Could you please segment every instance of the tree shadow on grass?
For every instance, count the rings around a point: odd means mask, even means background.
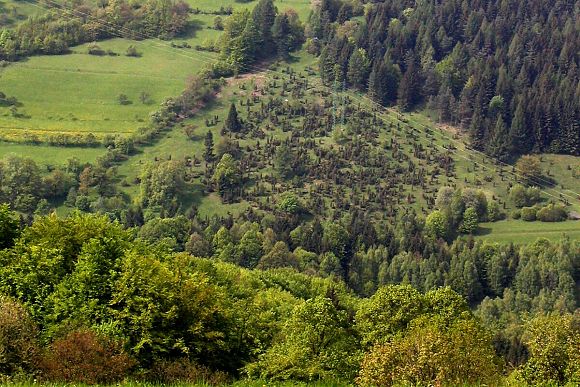
[[[198,31],[203,29],[205,24],[207,24],[200,20],[189,20],[186,25],[184,29],[179,35],[180,38],[195,38]]]
[[[489,227],[478,226],[477,230],[474,233],[475,236],[483,236],[491,234],[493,230]]]

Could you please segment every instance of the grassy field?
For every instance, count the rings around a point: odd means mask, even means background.
[[[89,162],[94,162],[98,156],[106,151],[102,148],[58,147],[54,147],[46,145],[33,145],[8,143],[0,141],[0,158],[12,153],[21,156],[25,156],[31,158],[38,164],[42,166],[52,166],[61,165],[65,163],[67,159],[77,157],[82,163]]]
[[[226,6],[231,5],[234,9],[234,10],[247,8],[250,9],[254,7],[258,2],[258,0],[254,0],[249,2],[239,2],[228,0],[186,0],[193,9],[199,9],[205,12],[217,10],[221,6],[227,7]],[[306,21],[310,12],[311,6],[311,0],[275,0],[275,4],[279,10],[293,9],[296,10],[302,21]]]
[[[27,19],[28,17],[38,15],[44,13],[43,9],[36,6],[28,1],[0,0],[0,28],[5,27],[12,28],[22,21]]]
[[[59,56],[38,56],[9,66],[0,72],[2,91],[8,95],[16,97],[22,105],[19,109],[20,117],[13,117],[8,108],[0,108],[0,130],[17,135],[18,131],[84,133],[91,132],[95,134],[115,133],[128,134],[145,124],[149,114],[167,97],[179,94],[184,87],[186,79],[200,70],[213,56],[208,53],[198,57],[193,49],[190,53],[172,49],[153,41],[134,42],[124,39],[115,39],[98,44],[102,49],[121,54],[117,56],[96,56],[87,54],[87,45],[75,47],[72,54]],[[123,55],[132,43],[143,56],[137,58]],[[125,94],[132,103],[122,106],[118,99],[120,94]],[[143,91],[150,96],[148,103],[142,103],[139,98]]]
[[[171,42],[149,40],[137,42],[120,38],[97,43],[102,49],[119,55],[89,56],[86,44],[72,48],[70,55],[33,57],[0,70],[1,91],[10,96],[16,97],[21,104],[16,115],[6,107],[0,107],[0,134],[4,140],[19,141],[24,131],[42,137],[47,134],[60,133],[94,134],[98,137],[108,134],[128,135],[147,123],[148,116],[165,98],[179,94],[183,89],[186,79],[217,58],[215,53],[197,51],[193,48],[176,49],[170,46]],[[176,39],[172,42],[181,43],[186,42],[192,47],[219,37],[220,32],[210,28],[215,16],[210,14],[195,14],[190,18],[194,27],[187,36]],[[217,11],[219,7],[252,8],[256,2],[240,3],[230,0],[211,1],[203,0],[190,0],[191,6],[207,12]],[[43,10],[26,3],[0,0],[1,9],[18,9],[22,18]],[[282,9],[295,8],[304,20],[309,12],[309,0],[279,0],[275,3]],[[129,45],[135,45],[141,57],[128,57],[124,55]],[[120,94],[126,95],[131,103],[123,106],[119,102]],[[139,96],[143,93],[150,95],[147,103],[142,103]]]
[[[580,221],[570,221],[553,223],[535,222],[527,222],[520,220],[510,220],[491,223],[482,223],[475,238],[504,243],[527,243],[532,242],[539,238],[547,238],[551,240],[557,240],[566,236],[572,239],[580,239]]]

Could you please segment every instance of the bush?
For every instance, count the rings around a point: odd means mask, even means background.
[[[502,213],[500,207],[496,201],[490,201],[487,208],[487,221],[492,222],[494,222],[502,219],[506,216]]]
[[[39,352],[37,342],[37,330],[36,326],[23,306],[16,301],[4,296],[0,296],[0,375],[10,376],[20,373],[25,373],[29,375],[37,370],[39,356]]]
[[[477,384],[488,381],[492,382],[498,372],[498,362],[490,338],[474,320],[459,320],[448,326],[444,319],[431,321],[424,319],[419,319],[406,334],[395,337],[392,341],[374,346],[365,356],[362,362],[357,384],[363,386],[420,385],[458,385]]]
[[[74,382],[90,384],[113,383],[124,379],[134,364],[133,360],[123,351],[121,343],[98,335],[90,330],[78,330],[70,333],[64,337],[53,342],[49,351],[43,358],[41,366],[44,377],[50,381],[67,382]]]
[[[558,222],[565,221],[569,215],[566,210],[562,205],[549,204],[538,211],[536,215],[537,219],[543,222]]]
[[[522,220],[527,221],[535,221],[536,219],[536,212],[537,212],[536,208],[532,207],[523,207],[521,210],[521,216]]]
[[[93,44],[89,44],[88,49],[88,54],[91,55],[102,56],[106,54],[106,52],[99,46],[95,43],[91,43]]]
[[[228,382],[228,375],[220,371],[213,371],[208,368],[193,362],[186,358],[174,360],[162,360],[153,364],[149,378],[153,382],[168,385],[173,384],[177,382],[182,383],[203,383],[211,385],[222,385]]]
[[[126,52],[126,56],[131,57],[140,57],[141,55],[142,54],[138,52],[135,46],[131,45],[127,48]]]
[[[517,210],[513,210],[511,214],[512,219],[514,219],[516,220],[521,218],[522,214],[520,209],[515,209]]]
[[[5,249],[13,246],[15,240],[18,236],[20,232],[20,226],[17,218],[16,213],[12,212],[7,204],[0,204],[0,249]]]

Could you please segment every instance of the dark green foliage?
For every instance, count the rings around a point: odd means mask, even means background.
[[[211,131],[207,131],[204,141],[204,150],[203,157],[207,165],[213,162],[215,157],[214,152],[214,146],[213,135]]]
[[[2,204],[0,207],[0,249],[5,249],[10,247],[13,245],[14,241],[20,232],[20,226],[15,213],[10,210],[8,204]]]
[[[241,131],[243,127],[238,117],[237,109],[236,108],[234,103],[232,103],[229,110],[228,115],[225,121],[224,130],[232,133],[236,133]]]
[[[404,0],[366,3],[364,22],[348,20],[350,14],[346,8],[349,4],[334,6],[335,1],[324,1],[315,8],[309,21],[309,33],[323,42],[320,59],[321,77],[328,83],[334,79],[334,65],[345,71],[351,62],[360,63],[359,50],[366,50],[372,69],[368,81],[368,95],[378,102],[387,105],[397,99],[401,109],[406,110],[430,101],[443,122],[463,126],[469,133],[474,147],[502,160],[532,151],[543,151],[580,154],[580,93],[577,86],[580,78],[579,43],[574,26],[576,3],[572,1],[554,4],[536,0],[529,2],[516,2],[507,8],[504,1],[494,0],[483,4],[475,0],[455,0],[412,4]],[[402,75],[399,82],[395,82],[388,64],[392,59]],[[354,32],[346,39],[342,31],[348,25]],[[362,76],[351,84],[359,89]]]
[[[224,31],[221,41],[221,60],[211,66],[211,71],[215,77],[233,75],[249,71],[256,60],[271,57],[275,54],[282,59],[289,58],[289,52],[299,47],[304,42],[304,29],[295,12],[279,13],[272,0],[260,0],[251,13],[246,10],[235,12],[225,20]]]
[[[429,336],[430,349],[441,362],[453,354],[465,361],[481,356],[478,366],[462,374],[450,362],[443,368],[461,381],[492,377],[495,361],[488,336],[476,323],[463,296],[478,309],[478,314],[493,331],[496,350],[506,358],[522,362],[523,341],[536,359],[520,372],[526,380],[551,376],[562,380],[576,374],[574,342],[546,346],[565,355],[565,362],[552,368],[542,361],[531,336],[521,336],[521,321],[527,312],[571,311],[576,308],[575,284],[580,256],[579,243],[565,240],[554,244],[544,239],[523,248],[460,240],[448,246],[439,242],[408,240],[409,235],[420,239],[420,228],[410,216],[401,219],[400,228],[376,235],[356,222],[306,223],[292,229],[293,253],[278,233],[255,222],[211,221],[201,224],[183,217],[150,220],[139,232],[141,237],[162,243],[147,246],[130,232],[102,217],[76,214],[66,220],[51,216],[37,219],[9,249],[0,250],[0,291],[18,300],[39,326],[41,342],[54,342],[41,365],[35,362],[35,335],[11,336],[19,346],[9,353],[22,354],[0,363],[3,373],[43,371],[48,377],[61,379],[110,381],[128,373],[133,358],[140,370],[150,370],[161,378],[186,378],[206,368],[234,373],[241,369],[253,376],[282,380],[307,380],[337,378],[347,383],[353,381],[366,351],[362,374],[390,358],[389,346],[396,345],[405,354]],[[169,252],[167,236],[192,251],[213,259],[194,258],[186,254]],[[347,289],[347,285],[373,296],[362,301]],[[220,261],[228,261],[269,271],[250,271]],[[0,305],[0,318],[5,307],[18,309],[13,302]],[[458,197],[473,204],[473,195],[464,193]],[[297,273],[299,269],[328,279]],[[414,284],[380,286],[401,281]],[[5,336],[1,336],[0,345],[6,345]],[[272,224],[281,231],[283,223]],[[558,332],[556,342],[565,337]],[[290,213],[281,214],[288,222]],[[200,369],[185,364],[200,364]],[[478,344],[464,345],[474,339]],[[381,353],[380,362],[373,354]]]

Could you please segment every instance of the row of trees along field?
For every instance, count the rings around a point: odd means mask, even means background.
[[[577,13],[578,1],[509,1],[451,0],[442,2],[426,1],[419,2],[404,0],[370,2],[360,1],[322,0],[319,10],[313,13],[307,30],[308,48],[312,53],[320,52],[320,69],[323,80],[328,84],[338,83],[367,91],[368,95],[381,104],[388,105],[396,103],[405,111],[424,104],[437,111],[441,122],[459,125],[470,133],[472,146],[504,161],[514,154],[524,154],[532,151],[580,154],[580,45]]]
[[[154,0],[143,2],[128,2],[122,0],[105,2],[103,7],[98,7],[93,4],[84,2],[75,2],[65,8],[55,7],[53,13],[31,18],[21,23],[14,29],[0,29],[0,60],[14,61],[26,56],[43,54],[47,55],[62,54],[68,52],[68,47],[87,42],[92,42],[121,36],[127,38],[140,40],[146,37],[170,38],[183,33],[186,28],[190,12],[190,8],[188,4],[182,1],[162,0]]]
[[[360,241],[358,251],[348,266],[347,276],[371,283],[365,299],[348,289],[339,272],[322,274],[331,254],[339,259],[337,270],[361,234],[339,224],[313,224],[312,238],[323,238],[311,244],[301,242],[293,253],[287,252],[284,234],[248,221],[215,220],[206,225],[178,218],[167,221],[187,223],[195,232],[186,245],[200,257],[171,251],[166,242],[148,243],[147,229],[131,230],[100,216],[74,214],[68,218],[38,217],[31,226],[21,228],[14,214],[4,205],[0,210],[0,377],[3,382],[32,378],[61,382],[112,383],[127,378],[160,382],[201,381],[217,384],[242,376],[271,380],[328,381],[361,385],[495,383],[507,378],[522,385],[577,383],[580,379],[580,315],[571,313],[576,307],[574,280],[579,280],[580,244],[564,240],[554,244],[543,239],[525,248],[465,242],[449,246],[423,240],[423,253],[415,250],[421,231],[376,229],[377,241],[365,252]],[[454,289],[472,291],[477,288],[489,295],[473,313],[467,300],[449,287],[438,287],[437,277],[441,271]],[[297,268],[306,264],[311,276],[286,267],[294,262]],[[250,270],[228,263],[234,259],[251,268],[257,260],[259,269]],[[411,228],[412,219],[400,219],[399,227]],[[377,286],[375,267],[387,285]],[[474,306],[482,298],[467,295]],[[403,278],[395,271],[406,267]],[[471,283],[459,284],[469,276]],[[169,233],[170,225],[160,227]],[[425,284],[418,278],[427,275]]]

